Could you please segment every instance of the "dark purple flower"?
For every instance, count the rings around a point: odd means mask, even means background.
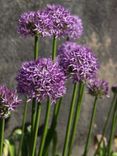
[[[84,81],[89,80],[95,77],[96,77],[97,72],[99,68],[99,64],[97,59],[95,55],[93,54],[92,50],[83,45],[79,45],[73,42],[66,42],[59,48],[58,53],[58,58],[60,65],[63,69],[66,75],[73,78],[73,80],[78,81]]]
[[[4,86],[0,86],[0,118],[7,118],[10,112],[14,110],[16,109],[14,108],[18,107],[16,106],[20,104],[21,100],[19,100],[17,94],[16,96],[16,91],[11,90]]]
[[[20,17],[18,25],[18,32],[23,36],[30,36],[31,35],[32,36],[36,34],[36,32],[35,28],[36,30],[35,21],[34,15],[35,17],[35,12],[31,11],[29,11],[24,13],[20,16]]]
[[[113,93],[117,93],[117,84],[113,85],[111,89]]]
[[[103,97],[104,96],[108,96],[109,92],[109,85],[107,81],[103,80],[93,79],[95,80],[90,81],[88,84],[88,88],[89,94],[91,94],[93,96]]]
[[[65,83],[65,79],[66,79],[64,74],[61,70],[57,61],[54,64],[51,59],[47,58],[42,58],[35,61],[24,62],[20,70],[16,79],[18,83],[17,90],[18,88],[18,92],[23,94],[27,95],[29,100],[33,99],[31,98],[36,98],[37,101],[41,101],[49,97],[52,103],[65,94],[66,90]]]

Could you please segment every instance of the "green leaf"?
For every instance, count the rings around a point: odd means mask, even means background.
[[[117,152],[113,152],[112,155],[113,156],[117,156]]]
[[[9,153],[9,156],[16,156],[16,151],[15,142],[11,139],[7,140],[9,139],[5,139],[4,144],[3,153],[4,151],[4,156],[8,156]]]

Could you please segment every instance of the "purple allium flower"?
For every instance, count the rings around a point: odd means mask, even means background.
[[[51,29],[51,19],[50,19],[48,14],[43,10],[42,11],[38,10],[40,11],[35,12],[35,25],[36,29],[35,27],[36,32],[38,32],[38,34],[39,34],[43,37],[50,37],[52,35],[50,31]]]
[[[113,93],[117,93],[117,84],[113,85],[111,89]]]
[[[50,24],[49,24],[50,19],[49,19],[47,14],[46,14],[42,11],[36,11],[38,12],[34,11],[36,12],[29,11],[31,12],[26,12],[22,14],[19,20],[18,31],[22,36],[31,36],[29,35],[33,36],[37,34],[38,34],[44,37],[47,36],[51,36],[51,34],[49,32],[50,28]]]
[[[78,81],[84,81],[89,80],[96,77],[97,72],[99,68],[99,64],[97,59],[95,55],[93,54],[91,49],[90,49],[85,46],[76,44],[77,43],[71,42],[67,42],[63,44],[62,45],[58,51],[58,58],[60,65],[63,69],[66,75],[73,78],[73,80]]]
[[[65,9],[63,6],[59,5],[56,5],[52,4],[54,5],[47,5],[47,6],[44,10],[45,14],[47,14],[49,19],[50,19],[49,24],[50,29],[50,33],[52,36],[59,37],[64,36],[67,29],[68,28],[69,20],[70,13],[69,10]]]
[[[20,17],[18,27],[18,32],[23,36],[30,36],[31,35],[32,36],[36,34],[36,32],[35,27],[36,29],[35,24],[35,20],[34,15],[35,17],[35,12],[31,11],[30,11],[23,13]]]
[[[66,77],[59,66],[58,62],[53,63],[51,59],[47,58],[42,58],[35,61],[31,61],[23,63],[21,68],[16,79],[18,83],[17,90],[18,88],[18,92],[23,94],[27,95],[29,100],[33,99],[31,98],[36,98],[37,101],[41,101],[49,97],[52,103],[54,102],[60,97],[64,95],[66,91],[65,82]]]
[[[77,16],[72,16],[72,15],[68,17],[68,21],[69,21],[67,28],[68,27],[66,31],[66,34],[69,39],[77,39],[82,35],[83,31],[83,27],[82,20]]]
[[[17,94],[16,96],[16,91],[11,90],[4,86],[0,86],[0,118],[7,118],[10,112],[14,110],[16,109],[14,108],[18,107],[16,106],[20,104],[21,100],[19,100]]]
[[[89,94],[91,94],[93,96],[97,96],[101,97],[104,96],[108,96],[109,92],[109,86],[108,82],[104,80],[95,79],[91,81],[88,83],[88,88]]]
[[[69,11],[62,6],[60,5],[47,5],[47,6],[45,9],[37,11],[30,11],[23,13],[20,17],[18,27],[18,32],[23,36],[33,36],[36,34],[38,34],[42,36],[43,37],[51,36],[60,37],[67,36],[67,37],[75,39],[80,37],[83,31],[83,29],[82,22],[80,18],[76,16],[72,16]]]

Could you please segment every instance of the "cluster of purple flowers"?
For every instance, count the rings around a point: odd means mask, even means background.
[[[93,96],[100,96],[98,97],[108,96],[109,94],[109,86],[107,81],[103,80],[95,79],[96,80],[92,80],[88,85],[88,90],[90,95],[91,94]]]
[[[66,42],[59,48],[58,53],[58,58],[60,65],[63,69],[66,75],[70,77],[75,81],[82,81],[84,82],[88,80],[93,79],[96,77],[97,72],[99,68],[99,64],[97,59],[95,55],[93,54],[92,50],[83,45],[79,45],[73,42]]]
[[[10,112],[14,110],[15,110],[15,109],[21,102],[21,100],[19,100],[17,94],[15,93],[17,92],[9,89],[5,86],[0,86],[0,118],[7,118]]]
[[[61,70],[57,61],[54,64],[51,59],[47,58],[42,58],[35,61],[24,62],[20,70],[16,79],[17,79],[18,84],[17,88],[19,93],[27,95],[29,100],[33,99],[31,98],[36,98],[37,101],[41,101],[49,97],[52,103],[65,94],[66,90],[65,84],[65,80],[66,78],[64,74]]]
[[[30,35],[32,36],[36,34],[38,34],[44,37],[47,36],[63,37],[64,36],[75,39],[80,37],[82,35],[83,29],[82,23],[81,19],[77,16],[75,16],[71,15],[69,10],[65,9],[63,6],[59,5],[47,5],[47,7],[42,10],[37,11],[33,12],[26,12],[22,14],[19,20],[18,31],[21,35],[26,36]]]

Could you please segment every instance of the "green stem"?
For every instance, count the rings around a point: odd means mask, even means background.
[[[81,81],[79,85],[79,87],[78,96],[76,108],[75,111],[76,109],[74,119],[72,119],[73,121],[73,125],[71,130],[71,134],[69,143],[68,154],[67,156],[70,156],[72,151],[72,147],[74,142],[76,132],[77,126],[79,120],[81,109],[82,102],[84,90],[84,85]]]
[[[37,60],[39,55],[39,39],[38,35],[35,35],[34,42],[34,60]]]
[[[3,150],[4,136],[4,131],[5,123],[5,119],[0,119],[0,156],[3,156]]]
[[[32,103],[32,107],[31,120],[31,141],[33,141],[34,131],[35,122],[36,114],[37,105],[36,104],[36,100],[37,99],[33,98]],[[35,35],[34,42],[34,60],[37,60],[39,55],[39,39],[38,35]]]
[[[56,154],[57,147],[58,139],[57,132],[56,131],[54,132],[53,141],[52,154],[52,156],[55,156]]]
[[[55,108],[54,106],[54,111],[51,125],[50,129],[48,131],[47,138],[46,136],[46,141],[44,147],[43,156],[46,156],[48,152],[48,149],[52,139],[53,139],[53,135],[57,125],[58,117],[60,111],[60,107],[62,102],[62,98],[60,98],[56,104]]]
[[[45,119],[44,125],[44,129],[41,141],[39,151],[38,156],[42,156],[44,148],[44,146],[47,134],[49,121],[50,112],[51,104],[50,100],[48,98],[47,107]]]
[[[51,128],[53,128],[55,130],[57,124],[58,116],[59,114],[62,101],[62,98],[60,98],[56,104],[55,108],[54,106],[54,111],[52,119]]]
[[[52,59],[53,61],[56,57],[57,45],[57,41],[55,36],[53,36],[52,51]]]
[[[98,144],[98,146],[94,154],[94,156],[96,156],[100,147],[101,143],[102,143],[103,139],[104,136],[109,122],[113,109],[114,109],[115,101],[117,95],[115,93],[111,103],[107,116],[106,123],[105,121],[104,127],[102,132],[102,136]]]
[[[21,155],[21,151],[24,137],[25,125],[26,121],[27,111],[28,102],[26,102],[24,106],[23,118],[22,123],[22,134],[21,139],[19,145],[18,154],[16,155],[20,156]]]
[[[34,132],[33,136],[34,134],[33,139],[32,147],[31,156],[34,156],[35,154],[36,144],[38,132],[39,125],[40,121],[41,109],[41,103],[38,103],[37,105],[37,109],[35,123]]]
[[[33,141],[33,136],[35,123],[36,113],[36,108],[37,110],[36,105],[36,100],[37,99],[33,98],[32,103],[32,110],[31,123],[31,133],[32,139]]]
[[[66,133],[64,145],[62,156],[69,156],[67,154],[68,150],[68,146],[70,139],[70,135],[72,123],[74,112],[74,110],[76,99],[78,88],[78,86],[75,82],[72,96],[72,101],[71,102],[69,116],[66,130]]]
[[[112,122],[111,129],[110,136],[108,144],[108,154],[106,155],[110,156],[111,154],[112,143],[114,136],[116,123],[117,111],[117,98],[116,100],[115,107],[114,108],[114,112],[112,118]]]
[[[87,138],[85,146],[85,148],[83,156],[87,156],[89,148],[89,146],[91,138],[92,129],[95,118],[96,114],[96,110],[98,97],[96,95],[94,102],[94,106],[93,107],[91,119],[89,129]]]

